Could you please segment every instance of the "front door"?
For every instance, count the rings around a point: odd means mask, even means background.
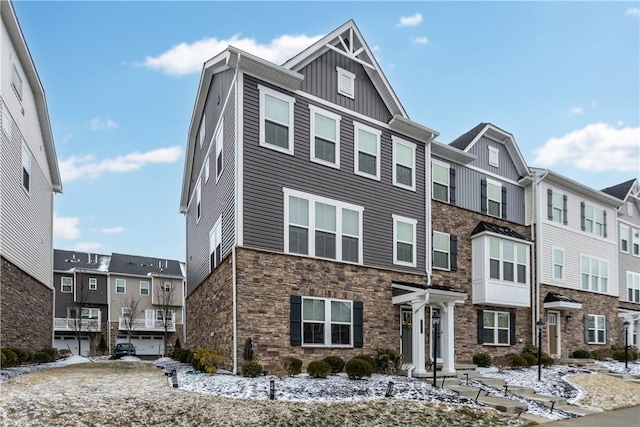
[[[403,364],[412,364],[412,329],[413,325],[412,318],[412,312],[411,308],[401,308],[401,321],[402,329],[401,338],[402,360]]]
[[[152,309],[149,309],[145,310],[145,327],[148,328],[153,328],[155,324],[155,311]]]
[[[559,313],[550,311],[548,314],[548,326],[549,348],[549,354],[552,356],[560,356],[559,352],[560,346]]]

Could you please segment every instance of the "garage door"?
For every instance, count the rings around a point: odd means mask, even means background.
[[[155,336],[131,336],[131,342],[134,346],[136,350],[136,355],[150,355],[161,356],[163,353],[163,337]],[[125,336],[118,336],[115,343],[126,343],[130,340]]]
[[[54,348],[61,350],[63,349],[70,350],[73,355],[78,355],[78,341],[76,337],[70,337],[67,336],[63,337],[55,337],[54,342]],[[89,339],[85,337],[81,339],[81,356],[89,356],[90,347],[89,343]]]

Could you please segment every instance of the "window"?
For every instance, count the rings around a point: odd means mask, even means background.
[[[499,165],[499,150],[498,148],[489,146],[488,148],[489,154],[489,165],[494,167],[498,167]]]
[[[449,270],[450,266],[450,234],[444,233],[433,231],[433,267],[441,269]]]
[[[489,240],[489,275],[490,279],[499,280],[524,284],[528,283],[528,246],[508,240],[491,237]]]
[[[627,285],[627,289],[628,293],[627,294],[629,302],[633,302],[640,303],[640,273],[631,272],[627,271],[626,274]]]
[[[197,222],[200,220],[201,216],[201,182],[199,178],[196,185],[196,214]]]
[[[393,136],[393,185],[415,191],[415,171],[416,145],[412,143],[402,140]]]
[[[202,148],[205,139],[206,127],[205,128],[206,117],[204,113],[199,128],[198,135],[199,147]]]
[[[31,155],[29,150],[23,141],[22,148],[22,184],[24,189],[29,193],[30,187],[31,163]]]
[[[493,345],[509,345],[510,329],[510,314],[507,312],[502,312],[486,311],[483,311],[483,343]]]
[[[600,208],[587,204],[583,203],[582,205],[584,214],[583,225],[583,231],[594,234],[598,236],[602,236],[606,237],[606,214],[604,210]]]
[[[11,118],[7,111],[3,111],[2,114],[2,127],[6,134],[10,139],[11,136]]]
[[[640,256],[640,230],[636,229],[632,229],[632,254],[635,256]]]
[[[620,251],[624,253],[629,253],[629,227],[625,225],[621,224],[620,224],[619,228],[620,242]]]
[[[586,256],[581,256],[581,281],[583,290],[589,290],[597,292],[607,292],[608,282],[608,262],[606,261]]]
[[[82,308],[81,313],[81,318],[84,319],[98,319],[100,315],[100,309],[96,308]]]
[[[487,184],[487,204],[486,208],[489,215],[501,217],[502,209],[502,185],[495,181],[490,180],[486,180]]]
[[[221,258],[222,220],[221,216],[216,222],[213,227],[209,234],[210,244],[209,250],[210,254],[210,270],[213,271],[219,264],[220,266]]]
[[[358,206],[345,203],[284,188],[285,206],[285,252],[290,253],[320,257],[356,263],[362,263],[362,218],[363,208]]]
[[[302,313],[303,345],[349,346],[352,345],[352,301],[309,298],[302,298]]]
[[[66,293],[70,293],[72,292],[73,278],[69,277],[62,277],[61,280],[61,292]]]
[[[207,183],[210,175],[210,167],[209,156],[207,155],[204,162],[205,179],[205,183]]]
[[[97,279],[95,278],[89,278],[89,290],[97,290]]]
[[[381,131],[358,123],[354,123],[354,132],[355,136],[354,141],[355,146],[354,169],[355,174],[370,178],[380,180],[380,143]]]
[[[294,151],[293,140],[293,127],[294,107],[295,98],[270,89],[258,84],[260,95],[260,145],[269,148],[289,154],[293,155]]]
[[[161,310],[156,310],[156,320],[159,322],[164,322],[165,320],[169,323],[173,322],[174,318],[174,311],[172,310],[167,310],[159,309]]]
[[[147,281],[140,281],[140,295],[149,295],[149,282]]]
[[[633,217],[633,203],[631,202],[627,202],[626,204],[627,212],[627,216],[632,217]]]
[[[450,170],[448,164],[433,160],[432,163],[432,198],[443,202],[448,203],[449,201],[450,177]]]
[[[172,288],[172,283],[170,282],[166,282],[165,280],[164,285],[164,292],[167,293],[171,292]]]
[[[595,344],[606,344],[606,320],[605,316],[601,315],[586,315],[587,342]]]
[[[548,189],[548,219],[555,222],[567,225],[567,197],[564,195],[551,189]]]
[[[310,150],[310,160],[331,167],[339,168],[340,162],[339,136],[340,116],[314,106],[309,104],[311,127]]]
[[[393,245],[393,260],[394,264],[416,267],[416,235],[417,221],[413,219],[393,215]]]
[[[21,77],[18,69],[15,63],[12,63],[12,79],[11,83],[17,96],[19,100],[22,100],[23,82],[22,77]]]
[[[122,310],[122,317],[125,319],[130,319],[132,314],[132,309],[127,307],[123,307]]]
[[[336,67],[337,71],[337,76],[338,80],[337,84],[338,88],[338,93],[347,97],[354,99],[355,74],[348,71],[339,67]]]
[[[126,280],[124,279],[116,279],[116,293],[120,293],[122,294],[126,293]]]
[[[564,280],[564,249],[553,248],[553,279],[558,280]]]
[[[216,182],[218,181],[223,171],[224,166],[223,157],[223,122],[221,119],[219,130],[216,136],[215,142],[216,154]]]

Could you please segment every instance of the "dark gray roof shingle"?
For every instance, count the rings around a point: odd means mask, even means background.
[[[530,239],[511,229],[507,227],[501,226],[483,221],[480,221],[474,229],[471,234],[471,236],[485,232],[485,231],[503,235],[521,240],[530,241]]]
[[[565,302],[581,304],[579,302],[567,296],[561,294],[548,292],[545,297],[544,302],[544,303],[555,302]]]
[[[110,259],[109,255],[54,249],[54,271],[67,271],[73,269],[95,270],[106,274],[108,271]]]
[[[470,130],[457,138],[448,144],[451,146],[463,150],[467,148],[467,147],[475,138],[489,123],[480,123]]]
[[[609,187],[602,189],[601,191],[617,198],[624,201],[626,197],[637,179],[631,179],[631,180]]]
[[[109,269],[109,273],[117,273],[127,275],[146,276],[150,274],[158,274],[179,277],[183,277],[179,261],[132,255],[112,253]]]

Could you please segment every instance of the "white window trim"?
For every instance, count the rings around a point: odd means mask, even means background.
[[[640,273],[630,271],[626,271],[626,300],[629,302],[640,303],[640,297],[637,301],[632,295],[632,298],[629,298],[629,292],[630,288],[635,296],[635,289],[640,290]],[[634,277],[637,282],[637,285],[633,283]]]
[[[500,150],[496,147],[488,146],[489,155],[488,160],[489,165],[493,167],[499,167],[499,154]],[[492,158],[495,158],[495,161],[492,161]]]
[[[349,71],[340,67],[336,67],[337,73],[337,82],[338,94],[345,96],[351,99],[354,99],[355,91],[355,79],[356,75]],[[350,79],[351,92],[347,92],[343,90],[341,83],[343,77]]]
[[[600,206],[596,205],[586,202],[584,206],[585,206],[584,219],[584,225],[585,229],[584,232],[595,235],[595,236],[604,237],[606,220],[605,216],[606,214],[606,210]],[[603,214],[603,223],[596,222],[596,211],[601,210]],[[593,209],[593,218],[587,217],[587,208],[590,207]],[[587,220],[592,221],[592,229],[590,232],[587,228]],[[601,233],[597,233],[597,224],[601,224]]]
[[[202,149],[206,134],[206,115],[203,113],[199,128],[199,134],[198,132],[199,141],[199,145],[200,149]]]
[[[163,309],[156,309],[155,314],[156,318],[156,322],[162,322],[165,320],[163,319],[165,310]],[[167,309],[165,313],[169,314],[167,321],[170,322],[174,323],[175,321],[175,311],[173,310]]]
[[[277,91],[273,90],[262,85],[258,85],[260,99],[259,104],[260,117],[259,130],[259,146],[260,146],[294,156],[294,110],[295,98]],[[265,139],[265,94],[282,100],[289,103],[289,117],[288,148],[280,147],[266,142]]]
[[[628,201],[626,204],[627,213],[626,213],[628,217],[633,217],[633,202]]]
[[[140,281],[139,283],[140,287],[140,291],[139,289],[140,295],[149,295],[150,285],[149,281]],[[142,292],[143,290],[143,284],[146,284],[146,289],[147,293],[146,294]]]
[[[33,156],[29,148],[24,140],[22,140],[21,164],[20,168],[20,172],[22,188],[27,194],[30,194],[33,184],[33,179],[31,171],[32,169],[32,160]],[[27,156],[28,164],[28,168],[27,173],[29,177],[29,188],[27,189],[24,182],[23,169],[25,169],[25,156]]]
[[[437,231],[433,230],[434,237],[432,241],[435,242],[435,235],[438,234],[446,236],[448,244],[448,251],[439,250],[435,248],[435,243],[433,243],[433,250],[434,254],[433,259],[433,268],[439,270],[450,271],[451,267],[451,238],[450,234]],[[435,263],[435,252],[446,253],[447,257],[447,261],[448,267],[445,268],[436,266]]]
[[[115,279],[115,290],[117,294],[126,294],[126,279]],[[122,285],[123,290],[122,292],[118,292],[118,281],[122,281],[123,283],[123,287]]]
[[[554,281],[564,282],[565,278],[565,252],[563,248],[553,246],[551,253],[551,276]],[[562,255],[562,259],[561,270],[562,274],[560,278],[555,276],[555,265],[556,267],[555,258],[555,251],[560,251]]]
[[[211,263],[210,258],[213,253],[218,245],[220,245],[220,249],[221,253],[220,255],[222,261],[222,216],[220,216],[214,224],[209,233],[209,263],[210,271],[214,271],[211,268]],[[216,268],[219,266],[217,265],[214,267]]]
[[[631,228],[631,233],[630,246],[629,244],[630,249],[630,253],[635,257],[640,257],[640,229],[635,228]],[[638,243],[639,249],[637,255],[634,251],[634,245]],[[635,236],[638,235],[638,237]]]
[[[204,170],[205,178],[205,183],[207,183],[209,179],[210,173],[210,166],[209,162],[210,162],[209,156],[208,154],[205,158],[205,166]]]
[[[353,300],[335,299],[312,297],[302,297],[301,320],[301,329],[302,342],[301,346],[306,347],[324,347],[345,348],[349,348],[353,347],[354,341],[354,321]],[[304,319],[304,300],[320,300],[325,302],[325,311],[324,330],[325,344],[313,343],[304,343],[304,324],[306,323]],[[331,302],[345,302],[351,305],[350,337],[350,344],[331,344]],[[320,321],[306,321],[310,323],[320,323]],[[343,322],[334,322],[337,324],[347,324]]]
[[[9,139],[11,138],[11,128],[12,124],[10,115],[6,110],[7,106],[4,106],[5,110],[2,111],[2,127]]]
[[[393,151],[392,158],[392,165],[393,185],[402,188],[412,191],[416,192],[416,144],[397,137],[394,135],[392,135]],[[396,146],[401,145],[411,149],[412,153],[411,178],[412,185],[408,186],[405,184],[397,182],[396,173],[397,175],[396,166],[397,166],[396,159]]]
[[[600,258],[589,255],[586,255],[581,253],[580,256],[579,272],[580,276],[580,290],[585,291],[601,293],[608,293],[610,286],[609,261],[605,259]],[[585,289],[582,282],[582,262],[584,258],[589,259],[588,280],[588,287]],[[598,262],[598,284],[597,289],[593,289],[593,279],[592,268],[591,266],[593,262]],[[602,281],[603,277],[607,279],[607,283],[606,290],[603,290]],[[606,276],[603,276],[603,269],[602,271],[603,263],[606,267]]]
[[[170,281],[167,281],[163,282],[163,288],[164,292],[171,292],[172,288],[172,283]]]
[[[97,290],[97,278],[89,278],[89,290]]]
[[[587,343],[592,344],[606,344],[607,337],[605,336],[607,335],[606,328],[606,317],[603,315],[601,315],[587,314],[588,317],[593,317],[594,319],[594,335],[595,341],[590,341]],[[604,318],[605,320],[605,326],[604,330],[600,329],[598,329],[598,319],[600,318]],[[603,331],[604,333],[604,340],[599,342],[598,338],[598,331]],[[587,329],[590,330],[592,329]]]
[[[494,342],[490,343],[484,342],[484,335],[483,338],[483,345],[490,346],[511,346],[510,340],[511,320],[510,312],[487,310],[483,310],[483,316],[488,313],[492,313],[494,317],[494,328],[487,328],[483,326],[483,330],[490,329],[494,331]],[[507,331],[507,343],[498,343],[498,330],[504,330],[505,328],[498,326],[498,314],[507,314],[508,325],[506,329]]]
[[[130,307],[122,307],[121,312],[121,314],[122,318],[126,319],[129,318],[130,320],[132,313],[132,311]],[[130,314],[126,315],[125,315],[125,311],[126,311]]]
[[[367,178],[380,181],[380,175],[381,139],[381,131],[358,122],[354,122],[354,174]],[[377,139],[376,170],[376,175],[374,175],[359,171],[358,166],[359,140],[358,131],[361,130],[374,134]]]
[[[285,188],[283,188],[284,198],[284,252],[289,254],[289,200],[291,196],[307,200],[309,204],[308,249],[308,255],[298,254],[293,255],[315,257],[315,203],[318,202],[336,207],[336,259],[334,261],[352,264],[363,264],[363,216],[364,208],[359,206],[315,195]],[[355,211],[359,213],[358,259],[357,263],[342,260],[342,236],[345,235],[342,230],[342,210],[344,209]],[[355,236],[347,235],[351,237]]]
[[[216,180],[216,184],[219,180],[224,170],[224,135],[223,131],[224,127],[224,119],[221,119],[217,131],[214,135],[215,147],[215,160]],[[222,164],[221,168],[218,171],[218,157],[222,158],[221,164]]]
[[[313,162],[337,169],[340,169],[340,126],[341,116],[310,104],[309,103],[310,117],[310,160]],[[332,163],[315,157],[315,115],[317,114],[322,115],[335,121],[336,125],[336,140],[334,141],[335,145],[335,156],[336,162]]]
[[[531,257],[530,252],[531,244],[515,239],[506,238],[505,236],[497,234],[489,234],[486,239],[485,245],[486,254],[485,258],[486,262],[486,280],[505,284],[521,286],[529,286],[530,282]],[[514,258],[513,262],[514,268],[514,281],[504,280],[504,242],[507,241],[514,243]],[[499,279],[491,278],[491,259],[497,259],[495,258],[491,258],[491,238],[494,238],[500,241],[500,254],[498,259],[499,263],[499,271],[500,277]],[[517,254],[518,254],[518,245],[525,247],[525,283],[518,282],[518,265],[523,265],[518,262]]]
[[[564,194],[558,191],[552,189],[551,198],[552,219],[549,221],[562,225],[564,224],[564,214],[565,216],[564,207]],[[558,208],[553,204],[554,196],[556,194],[561,196],[561,204]],[[560,213],[560,217],[558,222],[553,219],[553,213],[555,209],[559,209]]]
[[[619,246],[620,252],[628,254],[632,252],[630,235],[629,230],[630,232],[630,227],[624,224],[620,224],[619,227]],[[625,251],[622,247],[622,240],[626,241],[627,245],[627,249]]]
[[[417,267],[417,220],[410,218],[399,216],[394,214],[392,215],[393,221],[393,264],[398,265],[413,267]],[[397,226],[399,222],[410,224],[413,226],[413,237],[412,258],[413,262],[407,262],[398,260],[397,248],[397,244],[399,241],[397,237]]]
[[[196,184],[196,223],[198,223],[202,216],[201,191],[201,182],[200,178],[199,178]]]
[[[432,189],[432,199],[445,203],[450,203],[451,197],[450,167],[451,168],[450,164],[434,159],[432,159],[431,177],[432,177],[431,181]],[[438,199],[433,196],[435,193],[433,185],[437,183],[441,185],[445,185],[445,183],[439,182],[436,181],[433,176],[433,166],[434,164],[447,169],[447,180],[446,184],[447,192],[447,200],[445,201]]]
[[[503,205],[502,196],[502,189],[503,185],[501,182],[493,180],[489,178],[486,178],[487,188],[486,213],[488,216],[492,216],[498,218],[502,218],[502,203]],[[489,186],[491,185],[497,186],[500,188],[499,192],[500,196],[500,200],[495,200],[490,198],[489,193]],[[490,213],[489,204],[490,201],[499,202],[499,211],[497,216]]]
[[[71,277],[61,277],[61,292],[64,293],[72,293],[73,291],[73,278]],[[68,290],[64,290],[66,286],[68,286]],[[64,283],[68,281],[70,282],[68,283]]]

